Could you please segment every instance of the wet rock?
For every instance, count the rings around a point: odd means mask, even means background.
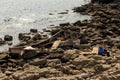
[[[18,35],[19,40],[21,40],[26,41],[31,39],[31,36],[29,35],[26,34],[28,33],[19,33],[19,37]]]
[[[11,63],[15,63],[13,64],[9,64],[12,66],[17,66],[15,65],[23,66],[26,62],[22,59],[9,59],[7,60]]]
[[[26,34],[21,33],[20,32],[18,36],[19,40],[22,40],[24,35]]]
[[[56,59],[57,58],[59,59],[65,54],[61,53],[51,53],[48,57],[48,59]]]
[[[5,41],[12,41],[13,40],[13,36],[9,35],[5,35],[4,38]]]
[[[60,14],[68,14],[68,12],[60,12],[62,13],[57,13]]]
[[[28,71],[29,70],[23,71],[16,71],[16,72],[12,74],[13,78],[13,79],[18,80],[16,79],[21,80],[29,80],[38,79],[39,77],[39,73],[37,73],[39,70],[39,69],[33,67],[33,69],[37,69],[38,71],[34,70],[32,70],[32,69]]]
[[[60,26],[66,26],[70,25],[70,23],[61,23]]]
[[[85,12],[86,8],[82,7],[78,7],[73,9],[75,10],[73,11],[78,12]]]
[[[41,34],[37,33],[39,34],[34,35],[32,39],[36,41],[37,40],[41,40],[42,38]]]
[[[0,45],[5,44],[5,41],[0,38]]]
[[[30,29],[30,32],[35,33],[39,32],[38,31],[37,29]]]
[[[5,42],[9,45],[12,45],[13,44],[12,41]]]

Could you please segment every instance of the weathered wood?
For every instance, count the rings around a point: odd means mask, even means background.
[[[59,44],[60,46],[61,40],[56,40],[58,41],[55,41],[51,48],[51,49],[55,49],[58,48]]]

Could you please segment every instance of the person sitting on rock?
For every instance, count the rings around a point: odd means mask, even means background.
[[[100,46],[98,50],[98,55],[106,56],[104,54],[104,49]]]
[[[107,56],[108,56],[109,58],[110,54],[107,50],[108,49],[104,49],[104,48],[100,46],[98,50],[98,55]]]

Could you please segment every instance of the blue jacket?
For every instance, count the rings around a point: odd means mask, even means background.
[[[100,55],[104,54],[104,49],[100,47],[98,51],[98,55],[99,53]]]

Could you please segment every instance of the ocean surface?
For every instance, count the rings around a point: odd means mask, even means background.
[[[60,24],[61,23],[68,22],[72,23],[78,20],[90,19],[90,16],[84,15],[82,15],[78,13],[74,13],[72,9],[75,7],[77,7],[86,4],[90,2],[90,0],[0,0],[0,38],[2,38],[7,34],[12,35],[14,37],[13,44],[12,46],[5,45],[1,45],[0,47],[0,51],[4,51],[8,49],[8,48],[13,46],[14,45],[19,43],[18,36],[19,33],[24,32],[30,32],[28,31],[32,28],[38,29],[39,31],[43,31],[41,30],[48,27],[51,25],[56,25],[56,26]],[[66,14],[61,14],[61,13],[65,13]]]

